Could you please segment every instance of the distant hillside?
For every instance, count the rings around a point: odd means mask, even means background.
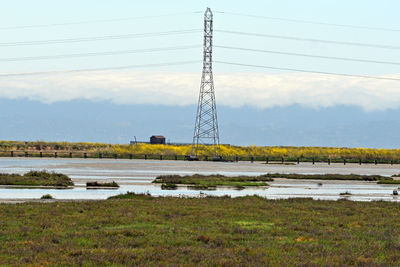
[[[12,100],[0,99],[0,140],[37,140],[78,142],[76,141],[111,143],[128,143],[136,136],[138,140],[146,141],[152,134],[161,134],[167,137],[167,141],[190,143],[192,138],[196,106],[178,107],[143,105],[118,105],[108,102],[75,101],[46,104],[40,102],[25,100]],[[298,106],[282,107],[262,110],[248,107],[231,108],[218,105],[218,115],[220,126],[221,143],[238,145],[269,145],[320,146],[394,148],[400,147],[400,110],[392,110],[368,113],[354,107],[336,107],[317,110]]]

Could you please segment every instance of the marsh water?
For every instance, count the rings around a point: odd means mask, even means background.
[[[105,199],[111,196],[127,192],[146,193],[156,196],[179,196],[200,197],[208,195],[229,195],[233,197],[249,195],[257,195],[271,199],[290,198],[294,197],[333,200],[344,198],[357,201],[383,200],[388,201],[400,201],[397,197],[392,195],[394,189],[398,189],[398,185],[378,185],[374,182],[297,180],[277,179],[273,182],[269,182],[270,186],[254,188],[248,187],[242,190],[226,187],[222,187],[215,190],[195,190],[185,187],[180,187],[176,190],[162,190],[160,185],[151,183],[157,176],[167,174],[189,175],[194,174],[218,174],[235,176],[240,175],[259,175],[267,173],[330,174],[357,174],[370,175],[374,174],[388,176],[400,173],[400,165],[383,165],[333,164],[329,165],[325,163],[318,164],[302,163],[298,165],[268,164],[260,162],[237,162],[233,163],[217,162],[160,161],[150,160],[122,160],[100,159],[62,159],[28,158],[0,158],[0,173],[25,173],[31,170],[45,170],[59,172],[70,176],[77,187],[70,189],[16,188],[0,187],[0,200],[37,199],[46,194],[50,194],[57,199]],[[86,189],[85,185],[87,181],[114,181],[121,185],[119,189]],[[346,196],[340,195],[346,192],[351,194]]]

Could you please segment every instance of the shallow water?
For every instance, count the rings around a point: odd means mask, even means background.
[[[331,164],[333,165],[303,163],[299,165],[286,165],[243,162],[235,163],[174,161],[87,159],[0,158],[0,172],[13,173],[24,173],[30,170],[46,170],[59,172],[69,175],[76,185],[85,185],[87,181],[115,181],[122,186],[118,189],[113,190],[105,189],[88,190],[83,187],[77,187],[73,189],[36,189],[0,188],[0,199],[37,199],[46,194],[50,194],[57,199],[105,199],[111,196],[127,192],[146,193],[157,196],[182,196],[201,197],[205,195],[229,195],[233,197],[249,195],[257,195],[272,199],[299,197],[303,198],[308,197],[316,199],[336,200],[343,198],[358,201],[384,200],[389,201],[400,201],[390,194],[399,186],[393,185],[378,185],[372,182],[334,181],[315,181],[283,180],[279,179],[270,183],[271,187],[249,188],[240,191],[230,188],[220,188],[211,191],[203,190],[193,190],[186,187],[180,187],[176,190],[161,190],[160,185],[150,183],[159,175],[166,174],[173,174],[188,175],[197,173],[202,174],[244,175],[258,175],[266,173],[291,173],[314,174],[332,173],[349,174],[376,174],[389,176],[400,173],[400,165],[383,165]],[[345,192],[350,192],[351,196],[340,196]],[[317,184],[321,182],[322,186]]]

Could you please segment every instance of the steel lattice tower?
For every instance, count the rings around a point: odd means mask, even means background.
[[[204,15],[204,21],[203,68],[197,112],[193,139],[192,154],[193,157],[197,157],[202,145],[213,145],[214,149],[214,156],[217,157],[219,152],[219,133],[218,128],[216,104],[214,90],[212,66],[212,55],[213,33],[213,15],[211,9],[207,8]]]

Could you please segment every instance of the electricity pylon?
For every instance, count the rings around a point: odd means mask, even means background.
[[[204,15],[204,24],[203,67],[198,106],[193,139],[192,152],[191,157],[194,159],[198,158],[199,152],[203,147],[205,145],[212,145],[214,152],[214,159],[219,158],[219,136],[216,105],[214,90],[212,66],[213,30],[213,15],[211,9],[207,8]]]

